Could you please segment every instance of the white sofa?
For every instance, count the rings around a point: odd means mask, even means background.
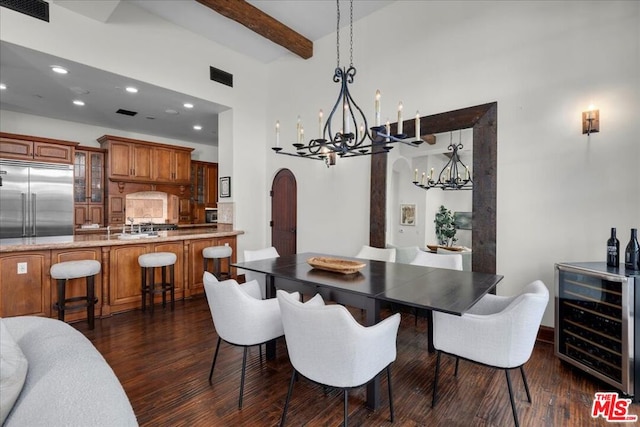
[[[63,426],[67,427],[106,426],[138,426],[137,420],[126,394],[115,374],[103,357],[85,336],[64,322],[42,317],[25,316],[0,319],[0,331],[2,367],[2,399],[4,422],[3,427],[20,426]],[[12,386],[20,391],[13,405],[9,390]],[[10,377],[12,366],[16,368],[14,378]],[[24,365],[28,368],[24,377]],[[21,390],[21,375],[24,379]]]

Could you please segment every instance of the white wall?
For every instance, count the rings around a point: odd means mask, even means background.
[[[624,247],[630,227],[640,227],[640,146],[637,142],[640,126],[635,116],[640,109],[640,2],[589,1],[527,2],[398,1],[355,24],[354,61],[358,71],[352,91],[356,99],[372,118],[375,89],[382,90],[382,118],[394,117],[394,106],[402,99],[405,110],[431,114],[494,101],[498,101],[497,272],[506,276],[497,289],[500,294],[512,294],[534,279],[541,278],[554,294],[553,267],[557,261],[603,261],[605,244],[611,226],[617,226]],[[267,158],[267,181],[279,167],[289,167],[298,178],[298,248],[350,255],[368,239],[369,189],[369,160],[349,159],[328,170],[315,162],[270,154]],[[335,35],[314,43],[314,57],[306,62],[284,59],[271,65],[266,134],[273,134],[272,124],[278,119],[289,132],[288,140],[294,143],[296,115],[312,122],[319,108],[328,109],[339,91],[331,79],[335,61]],[[581,113],[593,102],[600,108],[601,132],[588,137],[581,134]],[[553,326],[553,303],[549,304],[542,323]],[[343,44],[342,59],[348,56],[348,48]]]
[[[264,158],[266,151],[265,139],[266,65],[236,53],[186,30],[169,23],[127,2],[120,2],[106,23],[91,19],[50,2],[50,23],[43,22],[3,7],[0,16],[0,39],[19,45],[183,93],[229,106],[232,110],[221,115],[219,126],[219,148],[218,155],[220,176],[230,176],[232,180],[232,198],[223,200],[235,203],[235,226],[247,233],[238,239],[238,250],[265,246],[265,201],[256,195],[263,194],[265,173]],[[234,74],[234,88],[209,81],[208,72],[210,64]],[[215,156],[202,154],[203,159]],[[61,135],[61,129],[51,135]],[[3,112],[2,120],[8,116]]]

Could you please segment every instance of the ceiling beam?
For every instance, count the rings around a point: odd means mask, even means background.
[[[243,25],[260,35],[285,48],[304,59],[308,59],[312,57],[313,53],[313,43],[303,36],[257,8],[243,0],[195,0],[218,13]]]

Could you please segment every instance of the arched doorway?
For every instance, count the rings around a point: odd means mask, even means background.
[[[287,169],[279,170],[273,180],[271,192],[271,238],[272,244],[276,249],[280,255],[284,255],[295,254],[297,250],[297,184],[293,173]]]

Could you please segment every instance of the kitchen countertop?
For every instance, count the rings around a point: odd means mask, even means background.
[[[23,251],[89,247],[113,246],[133,244],[149,243],[218,237],[236,236],[244,233],[244,231],[234,230],[231,224],[217,224],[219,226],[190,228],[166,231],[159,231],[157,236],[153,236],[134,239],[119,239],[120,232],[112,232],[108,234],[88,234],[57,236],[0,239],[0,253],[17,252]]]

